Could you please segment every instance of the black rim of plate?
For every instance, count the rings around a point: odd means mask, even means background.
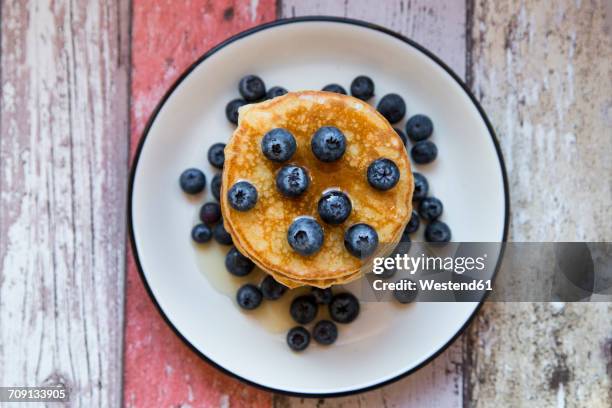
[[[387,385],[411,374],[428,364],[448,348],[468,327],[486,299],[488,292],[483,298],[470,316],[459,330],[441,347],[421,363],[399,375],[372,385],[345,391],[330,393],[304,393],[272,388],[242,377],[228,370],[209,358],[186,339],[170,320],[157,301],[150,287],[143,271],[135,241],[132,213],[132,198],[135,176],[141,153],[152,125],[161,109],[174,91],[191,72],[198,65],[224,47],[243,38],[261,31],[287,24],[309,22],[329,22],[353,25],[378,31],[400,40],[418,50],[444,69],[462,88],[477,109],[489,132],[497,153],[504,185],[505,215],[502,243],[507,242],[510,214],[509,187],[505,165],[501,149],[493,128],[483,109],[466,85],[453,70],[435,55],[424,47],[400,34],[375,24],[359,20],[328,16],[306,16],[297,18],[281,19],[254,27],[239,33],[218,44],[202,55],[181,74],[164,95],[152,113],[145,127],[137,146],[130,171],[127,208],[129,240],[138,272],[149,296],[162,318],[177,336],[196,354],[205,361],[222,372],[243,382],[263,390],[293,396],[311,398],[325,398],[351,395],[367,391]],[[503,244],[493,277],[495,281],[504,251]]]

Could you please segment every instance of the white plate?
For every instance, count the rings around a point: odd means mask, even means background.
[[[496,140],[484,114],[473,98],[452,72],[426,50],[398,35],[366,23],[333,18],[305,18],[264,25],[234,37],[206,54],[185,73],[164,97],[149,123],[138,150],[132,174],[130,201],[132,243],[144,282],[162,314],[178,335],[203,357],[228,372],[253,384],[277,391],[305,395],[335,395],[356,392],[383,384],[417,369],[443,350],[461,332],[477,309],[479,303],[419,303],[402,309],[392,304],[365,304],[359,318],[352,325],[342,326],[338,343],[328,348],[313,346],[301,354],[291,352],[285,344],[284,333],[273,333],[252,317],[241,312],[228,297],[215,289],[205,274],[225,277],[222,252],[214,242],[202,253],[191,244],[190,231],[196,220],[199,205],[211,196],[188,199],[178,187],[178,175],[188,167],[204,168],[209,182],[215,170],[207,163],[206,152],[213,143],[227,140],[233,129],[224,115],[225,103],[238,96],[237,83],[244,74],[255,73],[261,76],[268,86],[281,85],[290,90],[319,89],[329,83],[339,83],[348,89],[352,78],[364,73],[374,79],[377,98],[389,92],[399,93],[406,101],[408,114],[425,113],[433,119],[435,130],[432,140],[439,146],[439,157],[433,164],[413,168],[428,177],[433,195],[441,199],[445,206],[443,220],[451,226],[454,241],[498,242],[505,239],[508,213],[504,167]]]

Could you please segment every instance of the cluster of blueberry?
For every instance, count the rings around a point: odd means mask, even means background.
[[[324,241],[324,231],[320,224],[312,217],[304,216],[296,218],[288,228],[287,239],[292,249],[304,256],[309,256],[319,251]],[[346,137],[338,128],[326,126],[317,130],[311,140],[311,151],[318,160],[328,163],[340,160],[346,149]],[[265,157],[273,162],[284,163],[292,159],[297,147],[296,139],[287,129],[275,128],[266,133],[262,139],[261,148]],[[321,219],[327,224],[336,225],[342,224],[349,216],[352,210],[352,204],[346,193],[338,190],[330,190],[323,193],[318,202],[318,212]],[[348,228],[345,233],[344,244],[349,253],[360,258],[365,258],[373,254],[378,245],[378,235],[374,228],[364,223],[357,223]],[[276,175],[276,186],[279,192],[289,198],[300,197],[310,186],[310,178],[306,168],[290,163],[280,168]],[[388,190],[396,185],[399,180],[399,170],[394,162],[388,159],[380,158],[371,163],[367,171],[367,178],[370,185],[379,190]],[[258,199],[257,188],[247,181],[242,180],[235,183],[228,191],[228,204],[238,211],[247,211],[254,207]]]
[[[338,331],[336,323],[345,324],[349,323],[356,319],[360,309],[359,302],[355,296],[348,292],[344,292],[334,295],[331,289],[310,288],[312,293],[295,297],[290,306],[290,314],[293,320],[300,325],[289,330],[286,337],[286,341],[290,348],[296,351],[302,351],[309,345],[311,337],[309,330],[303,326],[311,323],[317,318],[319,306],[327,306],[331,320],[324,319],[317,322],[312,329],[312,336],[317,343],[324,345],[329,345],[335,342],[338,336]],[[239,289],[236,299],[241,307],[251,310],[257,308],[261,303],[263,299],[276,300],[283,296],[287,288],[274,280],[271,276],[267,276],[261,283],[259,287],[248,283]],[[253,268],[251,261],[241,255],[236,251],[232,250],[239,263],[245,264],[240,273],[249,273]]]
[[[312,329],[312,336],[317,343],[327,346],[335,342],[339,333],[335,323],[350,323],[359,315],[359,302],[355,296],[347,292],[334,295],[330,289],[321,289],[312,287],[311,294],[296,297],[292,302],[290,308],[290,314],[294,321],[300,325],[289,330],[286,340],[290,348],[297,351],[303,350],[308,346],[311,337],[308,329],[303,326],[312,322],[317,318],[319,305],[326,305],[332,321],[324,319],[317,322]],[[276,281],[272,276],[267,275],[258,286],[251,284],[245,284],[239,288],[236,298],[238,305],[242,308],[248,310],[256,309],[264,299],[272,301],[280,299],[288,289]],[[226,256],[225,264],[228,271],[235,276],[244,277],[250,274],[256,265],[233,246]]]
[[[420,218],[428,222],[425,231],[425,240],[429,242],[442,243],[451,241],[451,231],[447,224],[438,219],[442,215],[443,209],[443,203],[437,198],[432,196],[428,196],[429,188],[429,184],[426,178],[421,173],[415,172],[413,174],[415,187],[413,194],[413,202],[418,211],[413,210],[411,217],[402,237],[403,242],[410,241],[409,234],[416,232],[420,225]]]
[[[217,172],[211,181],[211,191],[217,202],[211,202],[204,204],[200,211],[200,218],[202,222],[194,226],[191,234],[194,241],[199,244],[208,242],[214,237],[217,242],[224,245],[232,245],[232,237],[225,229],[221,217],[220,204],[221,174]],[[285,94],[287,90],[281,87],[272,87],[266,92],[265,84],[259,77],[252,75],[246,75],[239,83],[239,92],[243,98],[230,101],[226,108],[226,116],[230,122],[237,124],[238,114],[238,108],[248,103],[269,99]],[[193,167],[184,171],[181,175],[179,181],[181,187],[185,193],[193,195],[201,193],[205,189],[206,183],[206,175],[200,170]],[[225,143],[215,143],[209,149],[207,155],[209,163],[216,168],[222,170],[225,159],[224,151]]]
[[[451,231],[447,224],[439,220],[443,210],[442,202],[437,198],[428,196],[429,184],[426,178],[421,173],[413,172],[415,188],[412,200],[419,211],[413,210],[410,220],[401,238],[401,242],[410,242],[410,235],[418,230],[421,218],[428,222],[424,234],[426,241],[442,243],[451,241]],[[417,164],[425,164],[433,162],[436,158],[438,153],[437,146],[429,139],[433,133],[433,123],[427,115],[417,114],[408,119],[405,126],[405,132],[396,127],[394,129],[407,147],[409,139],[413,144],[410,153],[413,162]],[[391,124],[397,124],[406,116],[406,105],[402,97],[393,92],[382,97],[376,108]],[[374,94],[374,82],[368,76],[359,76],[353,80],[350,87],[351,95],[365,101],[371,99]],[[393,295],[401,303],[410,303],[416,299],[416,291],[406,290],[396,290]],[[326,91],[347,94],[346,90],[340,85],[331,83],[322,89]],[[375,166],[371,166],[372,171]],[[387,278],[391,276],[382,276]]]
[[[208,242],[214,237],[217,242],[224,245],[232,245],[232,240],[231,236],[225,229],[221,217],[221,210],[219,205],[221,185],[221,173],[216,173],[210,184],[211,191],[217,202],[207,202],[201,207],[199,215],[201,222],[196,225],[192,228],[191,234],[193,241],[200,244]],[[196,195],[202,192],[206,186],[206,175],[200,170],[195,168],[191,168],[184,171],[179,178],[179,183],[182,190],[186,193],[192,195]],[[211,165],[219,169],[223,169],[224,159],[224,150],[225,144],[221,143],[216,143],[208,150],[208,159]]]
[[[303,326],[311,323],[317,318],[319,305],[326,305],[332,321],[324,319],[317,322],[312,329],[312,336],[317,343],[327,345],[334,343],[338,335],[338,329],[334,322],[345,324],[354,321],[359,313],[359,302],[355,296],[347,292],[333,294],[330,288],[322,289],[312,287],[311,294],[296,297],[292,302],[290,308],[290,314],[294,321],[300,325],[289,330],[286,337],[286,341],[290,348],[296,351],[302,351],[309,345],[311,336],[309,330]],[[272,301],[280,299],[288,289],[276,281],[272,276],[267,275],[258,286],[251,284],[245,284],[239,288],[236,298],[238,305],[242,308],[248,310],[256,309],[264,299]],[[225,264],[228,271],[235,276],[244,277],[251,273],[255,266],[251,260],[240,253],[234,246],[226,256]]]
[[[339,334],[335,323],[350,323],[359,315],[359,302],[355,296],[347,292],[334,295],[330,289],[312,288],[312,294],[295,297],[290,308],[290,314],[298,324],[305,325],[315,320],[319,305],[327,305],[331,319],[318,321],[312,329],[312,337],[320,344],[332,344]],[[415,185],[414,200],[420,203],[418,214],[415,210],[401,240],[409,240],[409,234],[416,231],[420,225],[419,216],[430,222],[425,232],[426,240],[434,242],[446,242],[450,240],[450,228],[436,219],[442,214],[442,203],[434,197],[427,197],[428,183],[424,176],[414,172]],[[221,174],[217,173],[210,183],[211,191],[217,202],[207,202],[200,208],[200,222],[192,228],[191,237],[197,243],[206,243],[213,237],[221,245],[233,245],[232,237],[224,227],[220,207]],[[248,103],[257,102],[285,94],[287,90],[278,86],[266,90],[264,82],[258,76],[248,75],[240,80],[239,89],[242,98],[231,100],[226,107],[226,117],[232,123],[237,124],[238,108]],[[414,162],[421,164],[432,162],[437,156],[437,147],[426,139],[432,134],[433,126],[430,119],[423,115],[415,115],[406,123],[406,133],[415,144],[410,152]],[[323,229],[312,217],[300,217],[289,227],[288,240],[292,248],[303,255],[309,255],[319,250],[323,241]],[[236,300],[240,307],[249,310],[257,308],[263,299],[278,300],[288,289],[270,276],[266,276],[259,285],[245,284],[237,291]],[[346,148],[346,140],[339,128],[323,127],[313,136],[311,147],[314,155],[323,162],[334,162],[342,156]],[[348,217],[352,209],[351,201],[343,191],[324,192],[318,203],[318,214],[325,223],[336,225],[343,223]],[[262,151],[269,160],[281,163],[290,159],[296,151],[296,140],[286,129],[274,129],[265,135],[262,141]],[[378,245],[378,235],[370,225],[359,223],[348,228],[345,235],[345,246],[350,253],[361,258],[371,255]],[[276,178],[276,186],[281,193],[289,197],[298,197],[308,188],[310,181],[306,168],[295,165],[287,165],[280,169]],[[367,179],[371,186],[380,190],[387,190],[395,186],[400,178],[398,168],[392,161],[384,158],[373,161],[367,170]],[[246,181],[238,181],[228,192],[228,202],[238,211],[248,211],[257,203],[257,189]],[[391,123],[397,123],[405,116],[406,108],[402,97],[389,93],[380,100],[377,109]],[[199,194],[206,188],[206,177],[200,169],[190,168],[181,173],[179,184],[186,194]],[[247,276],[254,268],[254,263],[232,246],[225,259],[226,269],[235,276]],[[287,333],[287,343],[292,350],[300,351],[309,346],[311,335],[304,326],[296,326]],[[359,76],[350,84],[351,95],[365,101],[374,96],[374,82],[366,76]],[[225,143],[216,143],[208,150],[208,160],[213,167],[223,169]],[[345,88],[336,84],[324,86],[324,91],[346,94]],[[406,145],[406,135],[399,129],[395,129]]]
[[[315,320],[318,313],[319,305],[327,305],[331,320],[319,320],[312,329],[312,338],[321,345],[333,344],[339,334],[335,323],[350,323],[359,315],[359,303],[356,297],[346,292],[334,295],[330,289],[312,288],[311,294],[296,297],[291,303],[290,314],[299,325],[289,330],[286,339],[290,348],[297,351],[304,350],[310,343],[311,333],[303,326]],[[211,191],[217,202],[207,202],[200,208],[199,217],[201,222],[193,227],[191,235],[193,240],[199,244],[209,242],[213,236],[217,242],[224,245],[233,245],[231,235],[225,230],[219,205],[221,185],[221,174],[216,174],[211,182]],[[238,116],[238,108],[247,103],[275,97],[288,92],[282,87],[271,87],[267,92],[261,79],[250,74],[240,81],[239,90],[243,99],[236,99],[227,104],[226,115],[229,121],[236,124]],[[268,275],[263,279],[259,285],[245,284],[238,289],[236,299],[239,306],[247,310],[252,310],[258,307],[263,300],[278,300],[288,289]],[[342,192],[332,191],[323,195],[319,204],[321,214],[326,223],[340,223],[347,219],[351,209],[350,201]],[[296,148],[295,139],[286,137],[282,129],[275,129],[266,136],[261,148],[268,159],[282,163],[288,154],[292,156]],[[309,179],[305,169],[298,166],[286,166],[280,171],[276,181],[277,187],[287,196],[298,196],[308,187]],[[257,192],[250,183],[237,182],[228,193],[228,198],[234,206],[243,211],[250,209],[257,202]],[[244,277],[250,274],[256,265],[233,246],[225,257],[225,267],[233,276]],[[185,193],[193,195],[201,193],[206,188],[206,177],[200,169],[191,168],[183,171],[178,182]],[[212,166],[222,170],[224,163],[224,143],[216,143],[208,150],[208,160]],[[329,154],[326,149],[318,149],[321,157],[333,161],[333,154]]]
[[[442,213],[443,207],[442,202],[436,198],[427,196],[429,188],[428,181],[422,174],[415,172],[414,177],[415,189],[413,195],[413,200],[418,206],[418,212],[414,211],[403,235],[402,242],[410,241],[410,234],[418,230],[420,223],[419,216],[429,222],[425,231],[425,239],[429,242],[448,242],[451,238],[451,231],[447,224],[438,220]],[[403,141],[404,145],[408,145],[408,138],[413,143],[410,153],[413,162],[417,164],[425,164],[433,162],[436,158],[438,153],[437,147],[430,139],[434,128],[433,123],[427,115],[417,114],[407,120],[404,133],[400,128],[393,128]],[[377,106],[377,110],[392,124],[397,124],[406,116],[406,104],[400,95],[391,93],[382,97]],[[374,95],[374,83],[369,77],[359,76],[352,81],[351,88],[351,95],[366,101]],[[347,94],[342,86],[335,84],[327,85],[323,90]],[[368,180],[370,180],[370,172],[373,166],[368,171]],[[383,170],[378,174],[385,174]]]
[[[426,178],[421,173],[415,172],[413,174],[415,186],[413,196],[413,202],[418,211],[414,210],[401,238],[401,242],[411,242],[410,234],[415,233],[420,226],[420,218],[428,222],[425,231],[425,238],[427,242],[444,243],[449,242],[451,238],[451,231],[447,224],[438,220],[443,211],[443,203],[437,198],[428,196],[429,188],[429,184]],[[410,303],[417,299],[418,289],[409,289],[406,287],[401,287],[393,291],[394,296],[397,301],[401,303]],[[395,274],[396,270],[394,267],[386,270],[379,276],[384,279],[389,279]],[[406,278],[401,281],[412,281]]]
[[[238,87],[239,92],[243,98],[232,99],[226,106],[225,112],[227,118],[231,123],[236,124],[238,123],[238,109],[243,106],[249,103],[260,102],[264,100],[269,99],[286,94],[288,92],[285,88],[278,86],[272,87],[266,91],[266,87],[263,81],[260,77],[253,75],[247,75],[240,80]]]
[[[433,132],[433,124],[429,117],[420,113],[411,117],[407,122],[405,128],[405,132],[398,128],[394,128],[406,146],[408,142],[407,135],[414,144],[410,151],[411,156],[414,162],[418,164],[424,164],[432,162],[437,156],[438,151],[436,145],[428,139]],[[382,97],[377,106],[377,110],[392,124],[396,124],[402,120],[406,114],[406,105],[403,99],[399,94],[391,93]],[[362,75],[355,78],[352,82],[350,87],[351,95],[365,101],[371,99],[374,95],[375,86],[371,78]],[[322,89],[325,91],[334,92],[342,94],[347,94],[346,90],[340,85],[336,84],[329,84]]]
[[[290,313],[293,320],[301,325],[290,329],[287,334],[286,341],[290,348],[296,351],[302,351],[309,345],[311,336],[307,328],[303,326],[312,322],[316,319],[318,312],[319,305],[327,306],[331,320],[324,320],[317,321],[312,330],[312,336],[317,343],[324,345],[329,345],[335,342],[338,336],[338,330],[335,323],[345,324],[350,323],[356,319],[359,313],[360,309],[359,301],[355,296],[348,292],[333,294],[330,288],[325,289],[313,288],[311,294],[296,297],[292,302],[290,308]]]

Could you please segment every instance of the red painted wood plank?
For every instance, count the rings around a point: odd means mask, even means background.
[[[274,0],[229,1],[219,0],[200,0],[184,1],[162,0],[133,0],[132,62],[131,151],[133,153],[150,114],[168,88],[186,67],[212,46],[243,29],[274,19],[276,14]],[[137,407],[172,406],[238,406],[261,407],[270,405],[271,395],[242,383],[221,373],[201,360],[179,340],[163,321],[146,293],[137,271],[132,254],[129,252],[126,294],[126,326],[125,333],[124,396],[125,405]]]

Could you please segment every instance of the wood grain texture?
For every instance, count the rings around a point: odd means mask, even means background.
[[[512,0],[504,2],[477,1],[470,5],[470,82],[496,128],[506,160],[511,187],[512,213],[511,238],[516,241],[610,241],[612,237],[612,69],[611,4],[605,1],[567,1],[550,2]],[[513,406],[612,407],[612,305],[604,303],[583,304],[575,303],[497,303],[486,305],[469,334],[468,396],[466,404],[482,407]]]
[[[195,0],[188,2],[165,0],[134,0],[133,5],[132,56],[132,153],[136,147],[149,116],[168,88],[186,68],[202,54],[216,44],[234,34],[249,27],[275,18],[274,0],[258,0],[229,2],[221,0]],[[253,388],[223,374],[203,361],[182,343],[161,318],[148,296],[138,275],[132,256],[129,256],[126,311],[124,404],[129,407],[184,406],[258,407],[270,405],[270,394]]]
[[[123,298],[125,261],[125,198],[128,150],[128,51],[129,3],[125,1],[110,2],[93,0],[86,2],[63,0],[49,2],[33,1],[3,1],[1,5],[1,24],[0,203],[0,384],[4,386],[31,386],[63,383],[69,388],[73,406],[103,407],[118,406],[121,401]]]
[[[304,1],[296,0],[282,0],[281,13],[284,18],[305,15],[331,15],[355,18],[379,24],[401,33],[423,45],[438,55],[462,78],[465,73],[466,49],[465,37],[466,29],[465,19],[466,13],[465,1],[390,0],[375,3],[367,0],[328,1],[322,0]],[[324,400],[308,400],[278,396],[274,400],[275,407],[341,407],[364,406],[431,407],[461,407],[463,403],[463,390],[462,371],[464,340],[461,336],[457,341],[429,365],[408,377],[388,386],[366,393],[354,396]]]

